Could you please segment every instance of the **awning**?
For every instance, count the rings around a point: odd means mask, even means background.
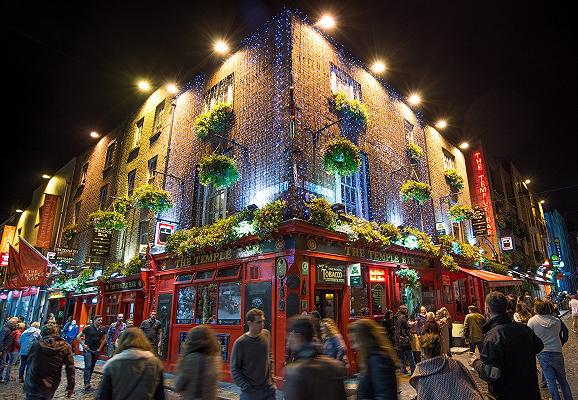
[[[547,285],[552,285],[552,282],[538,277],[530,277],[529,279],[534,282],[538,284]]]
[[[488,282],[489,287],[517,286],[523,285],[521,279],[516,279],[512,277],[494,273],[489,271],[459,267],[461,271]]]

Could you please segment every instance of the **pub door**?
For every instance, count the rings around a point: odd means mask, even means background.
[[[334,320],[339,327],[340,325],[340,316],[341,292],[334,290],[316,290],[314,294],[315,309],[320,313],[322,319],[325,318],[330,318]]]

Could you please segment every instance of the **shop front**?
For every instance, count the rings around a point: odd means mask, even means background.
[[[74,310],[72,315],[74,320],[76,320],[79,327],[81,329],[88,325],[93,316],[98,314],[100,310],[97,309],[99,302],[100,288],[97,282],[95,282],[90,285],[76,290],[70,294],[72,299],[68,300],[73,304]]]
[[[125,320],[132,319],[135,326],[139,326],[145,317],[145,311],[146,273],[142,273],[120,278],[114,278],[106,283],[100,283],[102,292],[102,304],[97,311],[103,316],[103,323],[107,326],[116,321],[118,314],[124,314]]]

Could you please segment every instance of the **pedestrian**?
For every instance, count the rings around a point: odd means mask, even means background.
[[[559,316],[558,308],[557,304],[552,300],[552,298],[551,294],[549,294],[545,296],[545,298],[544,302],[548,304],[550,307],[551,313],[557,316],[558,314]]]
[[[514,314],[513,319],[515,322],[519,322],[525,324],[527,324],[528,320],[532,317],[532,313],[526,310],[526,304],[522,302],[518,302],[516,306],[516,311]]]
[[[443,354],[451,354],[450,345],[450,335],[449,326],[447,320],[444,315],[444,313],[441,309],[436,312],[436,320],[439,328],[439,332]]]
[[[7,379],[3,380],[5,367],[8,367],[8,373],[11,366],[9,366],[9,356],[12,349],[14,345],[14,331],[17,329],[18,319],[19,318],[13,317],[8,318],[0,332],[0,382],[8,383],[9,379],[9,375]]]
[[[126,328],[122,331],[118,337],[115,342],[115,348],[118,347],[119,339],[126,330],[127,329],[131,327],[134,327],[134,320],[130,318],[126,320]]]
[[[19,355],[20,347],[21,349],[20,341],[21,335],[25,327],[25,323],[18,322],[17,327],[12,333],[13,337],[12,346],[9,350],[8,357],[8,362],[5,370],[4,377],[4,382],[7,383],[16,379],[11,376],[12,368],[15,365]]]
[[[27,369],[28,363],[28,356],[31,348],[34,343],[40,339],[40,322],[33,322],[30,327],[23,332],[20,338],[20,356],[21,360],[19,370],[19,382],[24,384],[24,375]]]
[[[390,309],[386,309],[383,320],[382,319],[381,325],[384,329],[387,337],[391,343],[394,343],[394,332],[395,330],[393,317],[394,319],[394,314],[392,310]]]
[[[84,367],[84,371],[83,375],[84,381],[84,390],[89,391],[93,390],[91,383],[91,378],[100,353],[101,353],[106,342],[105,340],[106,330],[102,324],[102,316],[97,315],[92,318],[91,324],[87,326],[78,334],[77,338],[83,349]]]
[[[416,389],[417,395],[417,400],[436,400],[441,398],[440,394],[443,393],[443,400],[483,400],[483,397],[476,384],[473,377],[466,367],[460,362],[453,359],[442,353],[440,339],[439,335],[433,334],[424,334],[421,339],[421,347],[424,360],[416,365],[416,369],[408,382]]]
[[[447,336],[446,345],[445,349],[448,350],[446,354],[450,357],[452,357],[451,350],[451,343],[453,335],[453,321],[451,315],[446,307],[443,307],[439,310],[442,316],[443,321],[447,326]],[[442,329],[441,334],[446,335],[446,334]],[[444,335],[444,340],[446,338]]]
[[[542,342],[531,329],[522,324],[511,321],[507,313],[507,299],[500,291],[493,291],[486,296],[486,308],[490,319],[484,324],[483,331],[485,335],[482,351],[479,355],[471,358],[470,363],[482,379],[487,381],[490,394],[498,400],[511,399],[540,400],[535,356],[544,348]]]
[[[428,312],[426,315],[426,322],[425,322],[422,330],[422,334],[431,333],[438,334],[439,336],[440,332],[440,331],[438,323],[437,323],[435,314],[432,312]]]
[[[345,364],[334,358],[320,353],[318,347],[314,341],[314,326],[311,317],[301,316],[289,320],[287,337],[294,356],[294,361],[286,367],[284,375],[286,380],[284,386],[285,400],[346,400],[344,381],[346,374]],[[321,331],[323,329],[325,318],[321,323]]]
[[[511,293],[507,295],[508,300],[508,304],[507,313],[510,317],[512,319],[513,319],[515,311],[516,311],[516,306],[517,302],[513,294],[512,295]]]
[[[66,371],[67,383],[66,396],[71,397],[74,391],[75,383],[75,371],[73,355],[70,347],[59,335],[60,331],[57,325],[53,323],[48,323],[41,328],[41,338],[37,341],[33,343],[28,354],[28,366],[25,381],[23,388],[26,395],[26,400],[48,400],[52,399],[60,383],[62,374],[62,368],[64,365]]]
[[[275,400],[275,387],[273,383],[272,374],[271,337],[270,332],[264,328],[265,316],[262,310],[254,308],[248,311],[245,318],[248,326],[248,330],[236,340],[233,346],[230,368],[233,379],[236,385],[241,388],[241,393],[240,400]]]
[[[356,353],[356,359],[360,372],[357,390],[357,399],[393,400],[397,400],[397,381],[395,373],[398,363],[397,357],[391,343],[375,321],[368,319],[359,319],[352,323],[348,328],[348,336],[351,347]]]
[[[483,351],[482,350],[482,345],[484,337],[483,328],[484,323],[485,325],[485,318],[480,314],[476,306],[472,305],[468,307],[468,315],[466,315],[464,322],[464,329],[463,331],[465,339],[469,342],[470,355],[474,355],[477,346],[479,352]]]
[[[103,375],[95,396],[95,400],[123,400],[127,399],[150,400],[165,400],[163,370],[162,363],[155,354],[148,340],[141,329],[132,327],[128,329],[121,337],[114,356],[107,361],[103,369]]]
[[[401,305],[394,317],[394,347],[397,352],[400,359],[402,374],[412,374],[415,368],[415,363],[411,347],[410,326],[408,322],[407,309],[407,305]],[[411,373],[408,373],[406,367],[406,363],[409,363]]]
[[[201,325],[195,327],[188,332],[179,361],[176,374],[175,387],[175,391],[181,393],[181,398],[185,400],[215,400],[217,397],[217,383],[221,374],[222,360],[219,344],[214,333],[208,325]]]
[[[322,337],[323,345],[322,353],[341,362],[347,369],[349,365],[347,355],[347,348],[342,336],[334,320],[327,318],[321,320],[320,328]]]
[[[68,324],[63,327],[62,332],[61,334],[63,338],[71,347],[72,348],[74,340],[75,340],[79,330],[76,320],[71,320]]]
[[[571,301],[569,303],[569,307],[570,307],[572,311],[572,332],[574,333],[578,333],[578,295],[575,295]]]
[[[314,342],[318,344],[320,348],[321,346],[322,341],[320,324],[321,322],[321,317],[320,313],[316,310],[313,310],[309,315],[313,324],[314,328]]]
[[[60,332],[61,337],[64,338],[65,331],[67,330],[71,323],[73,319],[73,317],[71,316],[69,316],[66,321],[62,328],[62,329]]]
[[[526,311],[530,312],[531,314],[533,311],[533,304],[534,302],[528,291],[526,291],[524,297],[524,302],[526,307]]]
[[[107,344],[108,356],[113,356],[116,346],[116,342],[120,334],[126,329],[126,325],[124,322],[124,314],[117,314],[117,320],[110,325],[107,332]]]
[[[423,334],[423,327],[427,319],[427,309],[423,306],[421,306],[419,312],[416,316],[416,324],[415,328],[417,335],[421,337]]]
[[[543,373],[546,379],[548,389],[553,400],[560,400],[558,389],[559,384],[562,391],[564,400],[572,399],[572,394],[566,376],[564,361],[564,357],[562,352],[561,329],[561,324],[563,324],[557,317],[550,314],[551,310],[549,304],[540,300],[536,300],[534,308],[535,315],[528,321],[528,327],[539,337],[543,344],[543,349],[537,356]]]
[[[156,317],[157,314],[155,310],[150,312],[149,319],[145,320],[141,323],[140,327],[151,344],[153,350],[156,354],[160,354],[160,348],[162,341],[162,325],[160,321]]]

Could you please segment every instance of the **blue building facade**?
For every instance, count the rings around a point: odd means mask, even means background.
[[[555,270],[557,268],[559,273],[557,278],[553,276],[555,280],[555,287],[557,291],[566,291],[569,293],[575,293],[578,287],[578,281],[577,266],[573,256],[572,250],[570,246],[568,232],[565,220],[557,210],[545,212],[545,217],[548,233],[548,255]],[[560,274],[563,274],[563,278],[560,280]]]

